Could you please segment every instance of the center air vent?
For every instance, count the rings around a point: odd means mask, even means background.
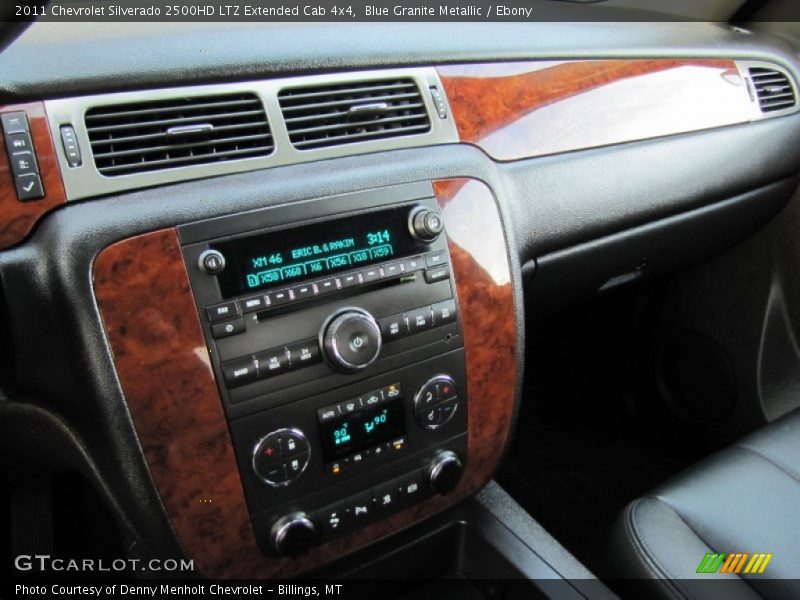
[[[149,171],[264,156],[272,153],[274,145],[263,104],[257,95],[250,93],[232,94],[161,100],[93,107],[85,112],[85,123],[96,167],[101,174],[108,176],[119,176]]]
[[[787,75],[777,70],[763,67],[756,67],[748,69],[754,87],[761,111],[765,113],[788,109],[795,106],[796,100],[793,87]]]
[[[423,133],[429,131],[431,126],[427,111],[418,86],[413,79],[389,79],[378,81],[366,81],[332,85],[299,87],[282,89],[279,94],[279,99],[291,142],[295,148],[303,150]]]

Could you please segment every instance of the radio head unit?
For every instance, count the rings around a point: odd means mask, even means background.
[[[463,345],[443,219],[429,184],[414,184],[261,210],[180,227],[186,265],[234,443],[254,529],[265,553],[294,553],[345,534],[432,495],[453,490],[467,459],[468,396]]]

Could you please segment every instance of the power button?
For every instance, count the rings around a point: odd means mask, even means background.
[[[198,264],[201,271],[210,275],[215,275],[220,273],[225,270],[226,263],[224,255],[220,252],[214,249],[210,249],[202,252],[198,259]]]

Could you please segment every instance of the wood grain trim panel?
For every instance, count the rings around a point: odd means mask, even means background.
[[[338,541],[321,546],[299,559],[265,557],[256,545],[228,428],[214,378],[175,229],[161,230],[118,242],[99,253],[94,265],[94,287],[122,390],[156,487],[179,540],[200,570],[208,576],[226,578],[280,578],[308,570],[351,552],[436,513],[477,490],[490,479],[510,431],[515,393],[516,324],[510,270],[500,217],[493,196],[484,184],[471,180],[436,181],[435,189],[450,238],[453,273],[457,284],[466,353],[470,401],[467,470],[457,490],[451,496],[434,498]]]
[[[45,198],[28,202],[20,202],[17,198],[15,184],[4,143],[0,139],[0,249],[9,247],[23,240],[30,232],[41,217],[49,211],[66,202],[66,195],[56,154],[46,116],[44,102],[29,103],[0,106],[0,112],[26,111],[33,143],[45,193]]]
[[[581,60],[550,62],[545,61],[442,66],[438,68],[461,140],[478,146],[496,160],[514,160],[653,138],[750,121],[754,109],[735,63],[729,60],[701,59],[635,60]]]

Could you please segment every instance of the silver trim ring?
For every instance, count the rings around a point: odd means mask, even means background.
[[[286,487],[303,475],[310,462],[311,456],[311,446],[303,431],[296,428],[281,428],[268,433],[259,439],[253,447],[251,464],[254,473],[261,481],[274,488]],[[256,465],[256,458],[263,443],[269,436],[276,435],[287,434],[288,433],[293,434],[304,440],[308,448],[308,455],[305,463],[299,473],[283,482],[274,482],[261,475]]]
[[[357,371],[365,369],[378,359],[382,346],[382,336],[380,327],[374,317],[366,310],[356,307],[346,307],[337,311],[328,318],[321,329],[321,345],[328,359],[334,366],[343,367],[350,371]],[[343,358],[337,346],[336,335],[343,322],[336,323],[336,320],[348,315],[346,314],[351,312],[349,316],[364,320],[369,326],[373,328],[377,338],[376,348],[373,356],[368,362],[361,364],[353,364]],[[333,354],[333,360],[327,353]]]

